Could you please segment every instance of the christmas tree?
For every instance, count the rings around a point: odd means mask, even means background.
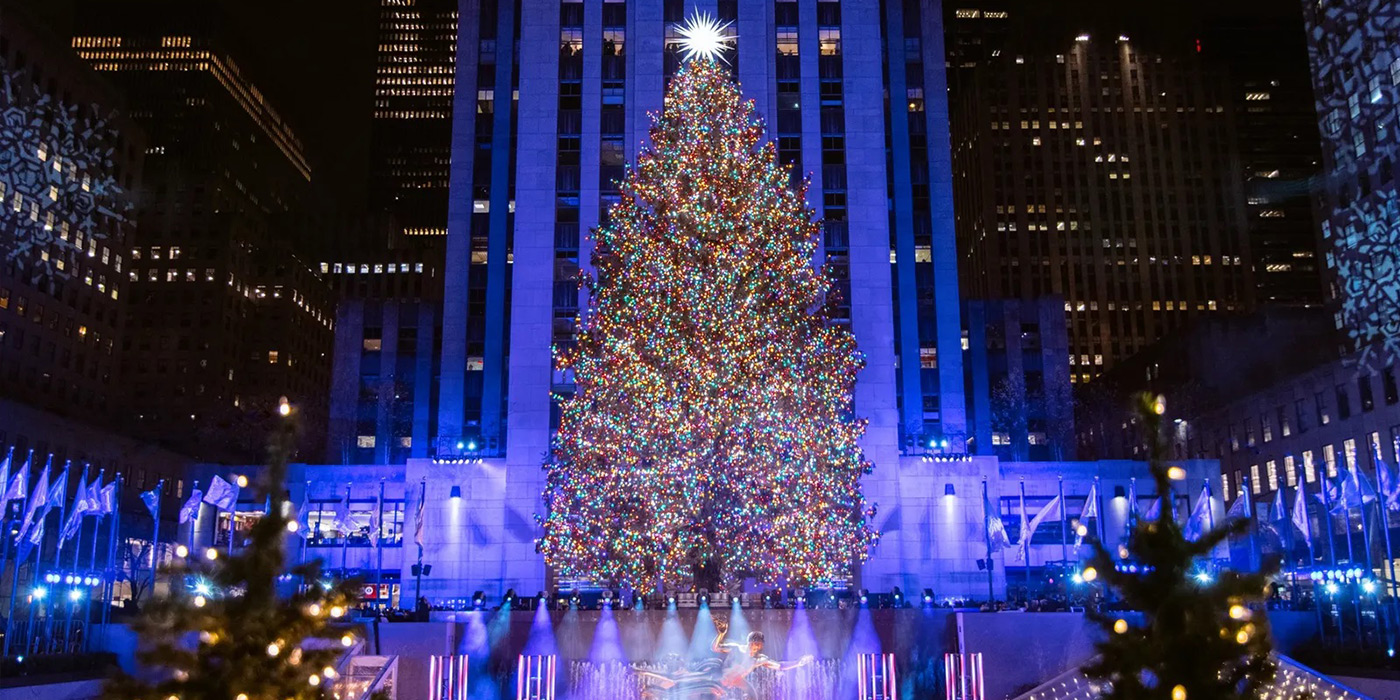
[[[1084,669],[1087,675],[1105,683],[1101,696],[1110,700],[1253,700],[1275,675],[1268,622],[1262,607],[1271,572],[1248,573],[1225,570],[1214,574],[1201,567],[1218,545],[1251,526],[1247,519],[1232,519],[1206,532],[1193,542],[1172,517],[1172,481],[1185,477],[1183,469],[1165,464],[1161,431],[1162,399],[1146,395],[1141,397],[1140,416],[1149,440],[1150,467],[1162,504],[1155,519],[1144,519],[1133,526],[1127,542],[1114,554],[1095,541],[1093,559],[1083,573],[1084,579],[1100,581],[1119,596],[1126,610],[1141,611],[1142,621],[1132,624],[1124,616],[1098,611],[1089,615],[1104,631],[1106,639],[1098,644],[1099,657]]]
[[[322,583],[318,561],[287,570],[284,565],[284,536],[298,526],[285,495],[287,460],[295,445],[295,422],[287,417],[272,436],[269,464],[257,486],[259,499],[271,495],[271,509],[252,527],[247,544],[232,557],[212,548],[192,553],[179,546],[174,564],[166,570],[172,583],[170,594],[149,603],[131,626],[141,642],[136,657],[145,670],[137,676],[119,674],[108,681],[105,696],[112,699],[179,698],[183,700],[307,700],[324,697],[336,678],[335,663],[356,641],[356,631],[340,621],[356,598],[354,582]],[[298,588],[294,594],[279,595],[279,581]],[[291,413],[284,401],[282,415]]]
[[[769,582],[783,574],[798,582],[844,576],[873,541],[858,480],[871,469],[857,444],[866,423],[850,415],[855,377],[864,362],[849,331],[821,314],[829,284],[812,262],[820,228],[801,191],[793,191],[751,103],[714,58],[719,42],[699,23],[692,23],[687,51],[693,55],[674,77],[646,148],[621,185],[622,197],[596,234],[595,279],[582,281],[591,301],[580,323],[577,347],[557,352],[558,367],[572,372],[577,393],[563,400],[558,438],[548,462],[541,552],[561,574],[611,581],[646,591],[690,582],[699,570],[718,573],[727,584],[747,575]]]

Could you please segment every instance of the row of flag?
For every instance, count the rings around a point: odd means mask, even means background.
[[[1033,516],[1029,515],[1023,492],[1020,499],[1019,541],[1015,543],[1016,561],[1021,562],[1027,560],[1032,536],[1045,521],[1062,518],[1062,510],[1067,512],[1068,507],[1062,494],[1055,496]],[[1210,506],[1210,489],[1208,483],[1203,489],[1185,525],[1185,534],[1191,540],[1199,539],[1213,524]],[[998,509],[993,508],[988,495],[984,489],[984,505],[986,537],[993,552],[1013,547]],[[1153,501],[1145,511],[1140,512],[1134,480],[1129,485],[1127,500],[1129,504],[1129,524],[1143,518],[1151,520],[1159,517],[1162,505],[1161,497]],[[1077,519],[1081,524],[1100,517],[1099,485],[1096,480],[1091,486]],[[1082,536],[1076,533],[1075,547],[1082,545]]]
[[[56,479],[52,477],[52,455],[47,459],[37,479],[31,486],[29,477],[32,471],[33,453],[30,452],[24,464],[12,473],[13,453],[12,447],[0,463],[0,483],[6,484],[0,502],[6,504],[17,500],[24,501],[18,539],[23,553],[21,560],[26,557],[30,549],[43,542],[47,514],[54,508],[63,509],[66,500],[71,462],[66,462]],[[84,466],[73,501],[61,526],[58,540],[60,548],[77,533],[85,517],[110,515],[117,510],[117,480],[103,484],[103,472],[91,481],[87,480],[88,468]]]

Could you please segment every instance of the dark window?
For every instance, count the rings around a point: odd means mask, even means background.
[[[1397,383],[1394,366],[1383,369],[1382,376],[1384,399],[1387,405],[1394,405],[1400,401],[1400,389],[1397,389]]]
[[[1339,419],[1346,420],[1351,416],[1351,406],[1348,393],[1345,385],[1337,385],[1335,389],[1335,393],[1337,405],[1337,410]]]
[[[1374,404],[1373,387],[1370,374],[1366,374],[1359,377],[1357,381],[1361,411],[1368,412],[1374,409]]]

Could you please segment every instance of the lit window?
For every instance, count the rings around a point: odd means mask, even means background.
[[[412,438],[408,436],[400,437],[398,441],[401,448],[412,448]]]
[[[277,364],[279,357],[279,352],[275,350],[268,351],[268,364]]]
[[[357,437],[357,447],[362,448],[374,448],[376,444],[376,438],[372,435],[361,435]]]
[[[363,340],[363,350],[369,352],[379,352],[382,348],[382,339],[374,338],[368,338]]]

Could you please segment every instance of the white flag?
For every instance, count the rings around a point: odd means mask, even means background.
[[[0,507],[12,500],[24,499],[27,495],[28,478],[31,470],[32,456],[32,450],[24,465],[10,477],[3,496],[0,500]]]
[[[1292,522],[1302,535],[1305,543],[1311,546],[1311,525],[1307,510],[1305,495],[1305,488],[1301,482],[1299,482],[1292,513]]]
[[[1087,528],[1087,522],[1089,518],[1095,518],[1099,517],[1097,500],[1098,496],[1097,491],[1098,483],[1096,480],[1092,485],[1078,519],[1080,525]],[[1075,545],[1076,549],[1082,545],[1083,539],[1076,528],[1075,539]]]
[[[198,517],[199,511],[203,498],[203,493],[200,489],[195,488],[180,509],[178,519],[179,524],[184,524]]]
[[[1041,524],[1048,519],[1059,517],[1062,505],[1060,497],[1056,496],[1036,515],[1021,533],[1018,545],[1018,561],[1024,561],[1028,559],[1028,550],[1032,536]]]
[[[43,520],[43,514],[47,513],[46,505],[49,492],[49,476],[52,458],[50,457],[32,490],[25,509],[25,513],[21,525],[19,539],[24,540],[33,526],[37,515],[39,520]]]
[[[333,525],[341,532],[343,537],[348,536],[359,529],[353,518],[349,503],[350,497],[348,489],[343,499],[337,506]]]
[[[1184,535],[1189,541],[1199,539],[1204,533],[1210,517],[1210,508],[1209,487],[1205,486],[1202,491],[1195,507],[1187,520]]]
[[[208,490],[203,497],[203,501],[220,510],[227,511],[234,509],[238,500],[239,488],[233,484],[216,475],[213,479]]]

